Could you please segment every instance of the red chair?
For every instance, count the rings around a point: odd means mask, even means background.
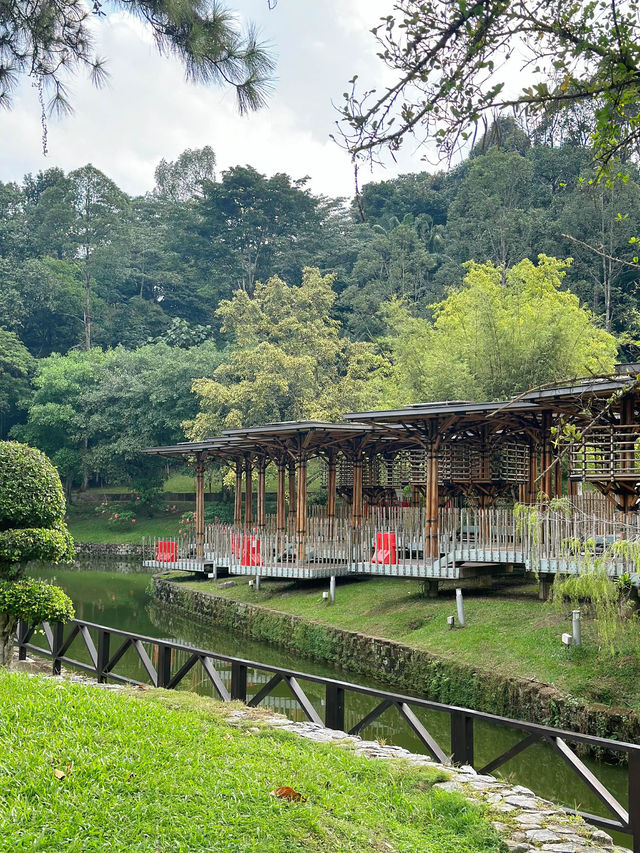
[[[242,536],[242,545],[241,566],[261,566],[261,543],[260,538],[251,536]]]
[[[177,559],[177,543],[169,540],[161,540],[156,542],[156,562],[175,562]]]
[[[396,532],[390,532],[388,533],[376,532],[376,548],[370,562],[373,563],[387,565],[396,565],[397,563]]]

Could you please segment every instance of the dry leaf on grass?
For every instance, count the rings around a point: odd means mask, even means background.
[[[282,787],[277,787],[270,792],[272,796],[292,802],[306,802],[307,798],[303,796],[292,788],[288,786],[280,786]]]
[[[66,774],[61,770],[56,768],[53,772],[56,779],[62,780],[66,778]]]

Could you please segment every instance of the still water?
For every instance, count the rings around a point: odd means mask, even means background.
[[[252,641],[169,610],[153,601],[148,593],[150,575],[135,563],[87,560],[65,569],[44,567],[31,570],[33,575],[47,578],[62,587],[73,600],[77,618],[152,637],[172,640],[225,654],[389,690],[389,686],[327,664],[313,662],[268,644]],[[607,815],[600,802],[549,747],[537,744],[518,755],[497,771],[507,780],[533,789],[538,795],[586,812]],[[365,738],[381,740],[418,752],[426,751],[394,709],[389,709],[360,734]],[[476,722],[475,729],[475,766],[482,766],[522,738],[523,734]],[[625,807],[627,802],[626,768],[587,759],[586,763]],[[306,719],[285,685],[281,683],[263,703],[295,720]],[[419,711],[418,715],[446,753],[449,749],[449,717],[439,712]],[[378,704],[372,697],[346,694],[346,727],[350,728]],[[129,650],[118,665],[118,673],[145,681],[146,675],[134,651]],[[213,687],[195,666],[181,684],[181,688],[213,695]],[[301,685],[323,719],[324,689],[319,685],[300,679]],[[254,695],[270,677],[265,673],[253,671],[248,676],[248,695]],[[69,652],[70,656],[89,661],[79,638]],[[188,653],[178,653],[174,663],[174,673],[186,659]],[[219,670],[228,686],[230,670],[221,663]],[[628,837],[616,833],[616,842],[629,847]]]

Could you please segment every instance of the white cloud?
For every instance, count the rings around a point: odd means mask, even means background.
[[[279,58],[279,78],[269,108],[245,118],[236,114],[233,93],[185,82],[183,69],[175,58],[159,56],[150,34],[138,20],[121,11],[93,23],[100,52],[109,59],[110,82],[104,90],[96,90],[87,79],[76,77],[71,84],[74,116],[49,122],[49,156],[42,156],[38,94],[27,82],[21,86],[12,111],[0,113],[0,180],[20,180],[23,174],[56,165],[68,171],[91,161],[131,194],[152,189],[154,168],[162,157],[173,159],[184,149],[211,145],[217,153],[219,169],[247,163],[268,174],[281,170],[297,177],[310,174],[314,192],[336,195],[352,195],[353,175],[349,156],[329,139],[337,116],[331,100],[338,103],[349,79],[356,70],[363,79],[379,84],[383,76],[369,30],[392,5],[386,0],[298,0],[288,3],[282,0],[275,11],[266,11],[266,0],[230,0],[245,18],[258,20],[265,38],[275,44]],[[393,166],[390,172],[374,172],[381,179],[397,172]],[[413,170],[422,167],[414,161]]]

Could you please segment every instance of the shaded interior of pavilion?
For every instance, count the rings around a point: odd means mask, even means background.
[[[526,563],[525,543],[517,543],[514,504],[549,504],[562,495],[589,511],[581,514],[603,523],[635,525],[640,477],[640,396],[636,385],[640,365],[622,365],[615,374],[554,384],[499,402],[446,401],[406,406],[396,410],[348,413],[340,424],[315,421],[285,422],[232,430],[203,441],[148,449],[147,453],[188,462],[196,473],[195,536],[188,555],[196,559],[246,574],[261,569],[303,572],[346,573],[350,571],[391,574],[394,565],[412,576],[448,576],[459,552],[458,562]],[[234,525],[205,525],[204,502],[205,471],[211,464],[226,466],[235,473]],[[321,472],[325,501],[309,504],[309,471]],[[267,474],[275,485],[275,512],[267,512]],[[562,565],[549,554],[548,571],[562,571]],[[463,560],[465,532],[469,556],[477,558]]]

